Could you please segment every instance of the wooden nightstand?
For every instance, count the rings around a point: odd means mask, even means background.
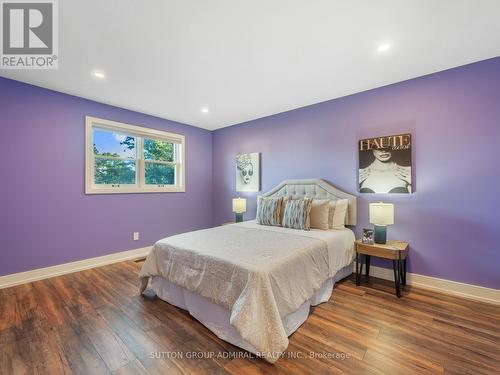
[[[401,286],[406,284],[406,263],[409,247],[408,243],[403,241],[390,240],[385,244],[365,244],[360,240],[356,240],[356,284],[360,286],[360,281],[362,272],[363,262],[365,263],[366,277],[369,277],[370,260],[372,256],[392,260],[394,273],[396,293],[397,297],[401,297]]]

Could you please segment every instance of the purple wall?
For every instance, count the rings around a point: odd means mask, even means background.
[[[239,195],[249,197],[247,219],[255,215],[255,194],[247,195],[235,193],[234,159],[236,154],[247,152],[262,152],[262,192],[288,178],[325,178],[343,190],[359,195],[359,204],[357,233],[367,226],[367,208],[369,202],[382,200],[396,204],[396,224],[389,228],[389,237],[408,240],[411,245],[410,272],[496,288],[500,288],[500,244],[500,203],[498,166],[500,159],[500,57],[439,73],[211,132],[169,121],[0,78],[0,159],[3,163],[0,197],[0,276],[149,245],[167,235],[216,225],[233,218],[230,199]],[[84,120],[85,114],[185,134],[187,147],[187,193],[149,194],[84,195]],[[414,195],[361,195],[357,193],[357,139],[403,132],[412,132],[414,148]],[[132,241],[133,231],[140,231],[141,241]]]
[[[219,224],[232,218],[231,197],[242,196],[249,198],[246,218],[255,217],[255,194],[235,193],[235,154],[261,151],[262,169],[262,191],[266,191],[286,178],[324,178],[346,191],[359,196],[357,234],[364,227],[369,227],[367,210],[368,203],[382,200],[396,205],[396,224],[389,228],[389,238],[409,240],[411,247],[409,266],[410,272],[500,289],[500,173],[500,57],[466,66],[280,114],[215,131],[213,141],[213,158],[214,224]],[[411,195],[381,195],[357,193],[357,140],[366,137],[394,134],[412,132],[415,193]]]
[[[0,227],[0,275],[9,274],[146,246],[167,235],[211,226],[212,219],[212,132],[122,109],[0,78],[0,157],[2,161],[0,203],[1,216]],[[84,195],[84,118],[87,115],[181,133],[186,136],[186,193],[125,194],[113,195]],[[140,241],[132,241],[133,231],[140,231]]]

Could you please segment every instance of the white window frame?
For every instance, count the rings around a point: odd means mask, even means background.
[[[86,162],[85,173],[85,194],[149,193],[172,192],[185,192],[185,136],[179,134],[162,131],[94,117],[86,116],[85,127],[86,138],[85,143]],[[94,184],[94,178],[95,158],[93,146],[93,129],[98,129],[122,134],[137,137],[136,147],[137,159],[129,159],[136,162],[136,184]],[[175,165],[175,185],[153,185],[145,183],[145,168],[146,162],[157,162],[144,160],[143,145],[144,138],[165,141],[175,144],[175,161],[172,163],[159,161],[156,163]],[[118,158],[120,161],[125,159]]]

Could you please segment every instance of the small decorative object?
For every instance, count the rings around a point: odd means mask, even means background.
[[[260,153],[250,153],[246,154],[236,155],[236,191],[241,192],[256,192],[260,191]]]
[[[374,230],[372,229],[363,229],[362,239],[362,243],[365,244],[373,244],[374,242]]]
[[[395,205],[381,202],[379,203],[370,203],[369,208],[369,217],[370,223],[374,224],[375,229],[374,242],[378,244],[385,244],[387,236],[387,226],[394,224],[394,206]]]
[[[359,188],[361,193],[412,193],[411,156],[411,134],[403,134],[401,135],[387,136],[375,138],[365,139],[359,141]]]
[[[240,198],[234,198],[232,201],[232,209],[235,214],[235,220],[237,223],[243,221],[243,213],[246,212],[246,199]]]

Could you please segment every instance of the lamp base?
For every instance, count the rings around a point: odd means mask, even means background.
[[[235,222],[238,223],[243,221],[243,213],[235,213]]]
[[[375,225],[374,227],[375,229],[374,238],[374,242],[378,244],[386,244],[387,232],[387,227],[385,226],[379,226]]]

